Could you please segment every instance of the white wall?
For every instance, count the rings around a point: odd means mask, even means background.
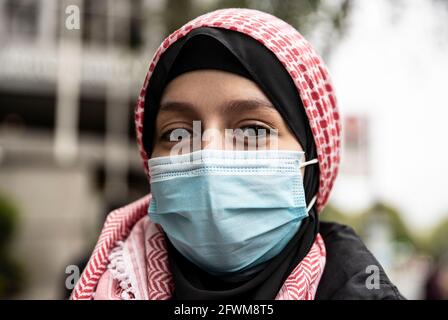
[[[0,171],[0,192],[5,193],[14,199],[20,210],[20,223],[14,241],[14,255],[25,268],[27,280],[24,293],[18,298],[35,299],[60,299],[64,284],[63,279],[66,266],[71,263],[76,262],[94,243],[97,234],[102,212],[98,195],[94,192],[88,171],[84,168],[59,169],[51,165],[40,167],[19,165],[12,167],[3,167]]]
[[[355,7],[348,34],[332,55],[329,65],[334,80],[342,114],[357,113],[368,115],[371,123],[370,130],[371,143],[370,147],[371,177],[349,177],[342,174],[336,184],[332,200],[346,211],[355,210],[367,206],[376,199],[388,202],[402,211],[410,227],[420,230],[430,227],[448,215],[448,100],[447,96],[448,54],[448,7],[435,1],[419,0],[395,2],[381,0],[377,1],[354,1]]]

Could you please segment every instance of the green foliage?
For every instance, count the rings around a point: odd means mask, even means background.
[[[426,247],[431,254],[437,257],[442,256],[448,252],[448,218],[445,218],[442,222],[437,225],[433,230],[425,243]]]
[[[323,58],[327,58],[333,47],[338,42],[345,32],[347,25],[346,21],[352,7],[352,0],[345,0],[329,5],[325,2],[320,0],[306,0],[302,1],[292,0],[218,0],[212,8],[207,8],[207,10],[213,9],[237,7],[238,8],[248,8],[260,10],[271,14],[287,22],[296,28],[304,37],[309,37],[318,25],[322,23],[327,26],[321,35],[324,40],[320,53]]]
[[[380,202],[378,202],[370,209],[364,214],[366,217],[375,215],[386,218],[392,230],[393,234],[393,240],[397,242],[408,243],[417,246],[417,243],[413,236],[403,221],[402,217],[398,211],[393,207]]]
[[[167,0],[165,6],[163,15],[163,19],[165,26],[166,33],[169,34],[173,32],[187,22],[195,17],[197,14],[191,0]]]
[[[18,222],[18,211],[13,202],[4,196],[0,195],[0,299],[9,298],[21,290],[23,286],[23,274],[21,266],[11,257],[9,246]]]
[[[358,231],[359,221],[358,223],[359,215],[353,215],[345,214],[337,208],[334,206],[330,204],[328,204],[320,215],[320,219],[323,221],[335,222],[346,225],[350,226],[356,230],[357,231]]]
[[[18,211],[14,204],[4,196],[0,195],[0,252],[2,251],[9,241],[17,224]]]
[[[306,18],[316,12],[321,4],[321,0],[310,0],[306,1],[288,0],[279,1],[271,0],[260,0],[256,1],[246,0],[221,0],[217,1],[216,8],[229,8],[233,7],[242,8],[252,8],[270,13],[300,29],[303,28]]]
[[[364,234],[369,222],[376,218],[383,218],[388,224],[392,232],[392,241],[409,245],[422,251],[423,247],[416,237],[407,227],[402,218],[402,215],[394,208],[384,203],[378,202],[368,209],[362,212],[351,214],[345,214],[333,206],[329,205],[325,208],[321,215],[321,220],[326,221],[333,221],[348,225],[354,228],[356,232],[362,236]]]
[[[274,15],[287,22],[296,28],[306,37],[312,33],[318,24],[322,23],[327,26],[322,35],[324,46],[321,50],[321,54],[324,58],[328,55],[332,48],[339,40],[346,30],[346,21],[352,7],[352,0],[344,0],[336,4],[330,5],[320,0],[308,0],[304,1],[290,0],[218,0],[204,3],[191,0],[167,0],[162,15],[162,20],[164,24],[166,34],[169,34],[190,20],[200,15],[217,9],[228,8],[247,8],[260,10]]]

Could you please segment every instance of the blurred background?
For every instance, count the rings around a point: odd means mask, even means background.
[[[0,299],[59,299],[67,296],[66,279],[70,274],[66,266],[75,265],[82,269],[93,247],[107,213],[146,194],[149,189],[136,148],[133,119],[133,108],[152,56],[164,37],[191,19],[210,10],[227,7],[248,7],[270,12],[294,25],[322,55],[332,73],[343,119],[343,150],[341,171],[331,198],[321,218],[351,225],[361,236],[403,294],[409,299],[448,299],[448,124],[447,82],[448,68],[448,0],[375,1],[349,0],[296,0],[292,1],[250,0],[0,0]],[[79,12],[79,29],[71,18]]]

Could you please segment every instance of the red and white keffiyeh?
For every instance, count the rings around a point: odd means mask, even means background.
[[[147,164],[148,156],[143,147],[142,138],[145,95],[151,75],[160,57],[171,45],[194,29],[200,27],[210,27],[223,28],[241,32],[254,38],[271,50],[283,64],[293,80],[301,97],[312,131],[317,149],[320,173],[319,186],[316,204],[320,213],[327,202],[338,172],[341,134],[340,118],[331,80],[327,69],[322,60],[311,46],[296,29],[285,22],[269,14],[249,9],[221,9],[198,17],[174,32],[164,40],[154,55],[137,102],[135,113],[137,140],[145,170],[150,180],[150,174]],[[147,208],[152,196],[148,196],[110,213],[105,223],[97,244],[87,265],[72,293],[71,299],[170,299],[174,286],[168,263],[166,247],[162,233],[158,226],[151,222],[147,214]],[[284,283],[277,295],[276,299],[313,299],[324,268],[326,254],[324,242],[319,234],[306,257],[299,263]]]
[[[110,213],[104,226],[103,230],[89,262],[75,288],[70,299],[133,300],[166,300],[171,298],[174,288],[174,284],[168,261],[168,256],[164,236],[159,226],[150,221],[146,211],[151,197],[147,196],[125,207]],[[318,235],[308,254],[287,278],[276,297],[277,300],[313,300],[325,263],[325,246],[320,235]]]

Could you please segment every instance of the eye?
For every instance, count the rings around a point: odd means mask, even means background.
[[[268,130],[271,130],[268,127],[257,124],[249,124],[251,125],[246,125],[239,128],[242,132],[245,137],[254,137],[263,138],[267,136]]]
[[[185,139],[189,139],[191,135],[189,129],[183,128],[172,128],[163,132],[160,136],[161,140],[169,142],[176,142],[181,141]]]

